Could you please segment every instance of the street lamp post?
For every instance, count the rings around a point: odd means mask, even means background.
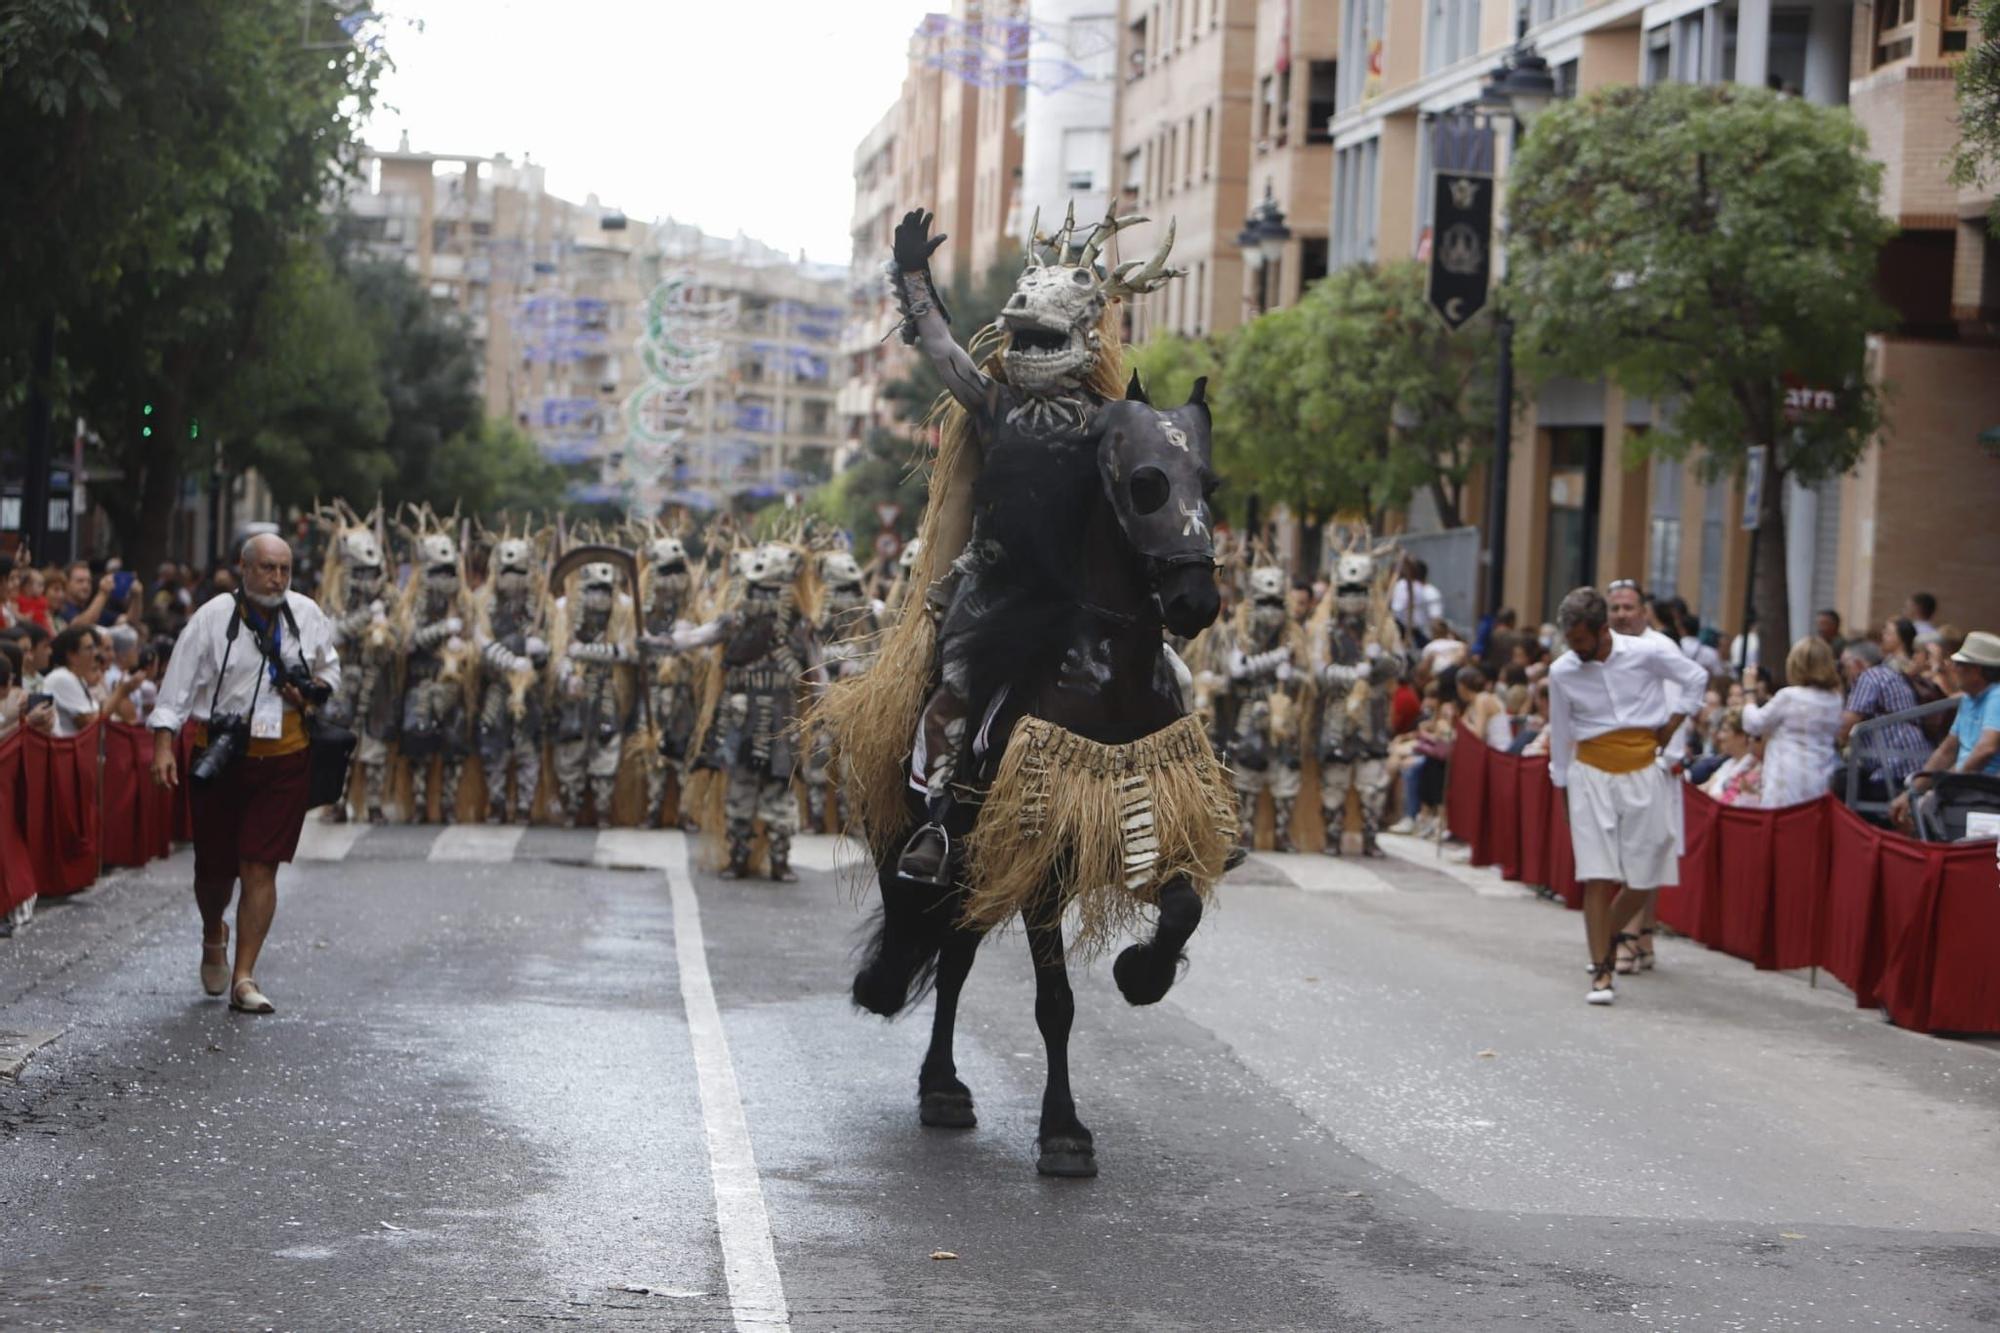
[[[1276,200],[1271,184],[1267,181],[1263,199],[1251,210],[1237,239],[1246,264],[1257,276],[1257,296],[1253,316],[1261,316],[1270,307],[1270,274],[1282,259],[1285,246],[1293,234]],[[1255,543],[1260,516],[1260,497],[1252,490],[1246,501],[1246,540]]]
[[[1259,276],[1255,314],[1262,315],[1270,306],[1269,278],[1272,269],[1281,262],[1285,246],[1293,234],[1286,224],[1285,215],[1275,199],[1272,186],[1267,182],[1263,199],[1252,209],[1236,239],[1247,266]]]
[[[1494,452],[1489,471],[1487,518],[1488,532],[1486,614],[1497,614],[1504,600],[1504,571],[1507,541],[1508,482],[1511,465],[1513,374],[1513,321],[1504,311],[1496,311],[1497,356]],[[1530,131],[1534,122],[1555,97],[1555,83],[1547,63],[1530,44],[1521,41],[1503,62],[1483,89],[1478,104],[1486,111],[1506,114],[1520,129],[1515,141]]]

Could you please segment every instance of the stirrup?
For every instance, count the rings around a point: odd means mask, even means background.
[[[897,876],[934,887],[949,887],[952,881],[954,847],[949,833],[941,823],[933,821],[919,826],[911,835],[898,857],[896,869]]]

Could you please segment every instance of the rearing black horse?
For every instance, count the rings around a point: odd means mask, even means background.
[[[1055,1176],[1095,1176],[1093,1136],[1078,1117],[1069,1084],[1068,1039],[1074,1013],[1063,928],[1064,910],[1082,894],[1110,894],[1128,909],[1140,893],[1158,906],[1152,938],[1123,949],[1114,966],[1115,981],[1130,1004],[1154,1004],[1169,991],[1234,831],[1230,798],[1205,740],[1190,720],[1185,670],[1165,648],[1164,631],[1189,638],[1213,622],[1219,609],[1208,499],[1214,488],[1209,413],[1199,380],[1187,405],[1164,412],[1147,403],[1135,374],[1125,399],[1100,406],[1087,431],[1045,448],[1006,451],[985,460],[974,495],[1015,595],[999,598],[977,625],[973,698],[980,707],[974,786],[994,784],[986,802],[966,802],[951,833],[966,842],[965,863],[949,889],[898,877],[893,854],[877,860],[883,913],[852,988],[857,1005],[886,1017],[904,1011],[934,985],[937,999],[930,1046],[919,1075],[920,1119],[927,1126],[970,1129],[976,1122],[972,1095],[954,1069],[953,1036],[958,999],[985,931],[1020,912],[1037,977],[1036,1019],[1047,1049],[1048,1069],[1038,1132],[1038,1171]],[[1055,831],[1033,828],[1046,793],[1031,792],[999,829],[977,817],[1012,782],[1006,749],[1050,740],[1122,775],[1122,827],[1086,831],[1086,839],[1116,847],[1122,875],[1111,883],[1081,882],[1083,855],[1041,844],[1029,888],[988,901],[980,886],[1008,868],[982,864],[982,858],[1011,858]],[[1141,752],[1177,768],[1146,782]],[[1187,794],[1215,784],[1217,799],[1191,805]],[[1040,779],[1056,793],[1074,775],[1058,771]],[[921,818],[921,798],[911,793],[911,817]],[[1169,862],[1201,873],[1167,873]]]

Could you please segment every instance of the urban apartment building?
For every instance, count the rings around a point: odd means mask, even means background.
[[[489,415],[510,419],[533,439],[546,457],[582,472],[573,499],[635,501],[624,404],[645,377],[639,347],[647,300],[665,283],[741,296],[745,322],[712,386],[705,385],[672,469],[671,496],[655,484],[644,497],[710,507],[744,494],[767,495],[825,474],[838,438],[832,422],[833,367],[843,286],[839,269],[801,265],[749,238],[716,239],[684,224],[637,222],[591,198],[579,205],[547,193],[543,166],[496,157],[412,152],[406,142],[394,151],[370,151],[343,205],[344,224],[371,253],[406,263],[436,301],[460,313],[479,353],[479,387]],[[792,318],[768,313],[784,301],[817,313]],[[741,413],[727,402],[738,385],[751,386]]]
[[[1912,589],[1936,593],[1945,619],[1966,627],[2000,622],[2000,527],[1989,518],[2000,493],[2000,461],[1979,435],[2000,420],[2000,344],[1993,338],[2000,287],[1987,278],[1994,249],[1983,224],[1991,192],[1959,192],[1946,178],[1955,122],[1951,63],[1967,42],[1965,6],[1953,0],[1653,0],[1350,0],[1341,7],[1334,115],[1331,265],[1427,257],[1432,128],[1443,114],[1470,107],[1525,23],[1524,36],[1549,63],[1563,97],[1614,84],[1726,81],[1781,88],[1822,104],[1848,104],[1885,168],[1883,207],[1901,230],[1884,255],[1879,289],[1901,316],[1898,327],[1870,343],[1872,371],[1889,390],[1886,429],[1854,473],[1813,488],[1787,486],[1788,574],[1793,621],[1784,638],[1804,634],[1815,608],[1833,607],[1855,626],[1896,614]],[[1652,427],[1661,408],[1600,383],[1547,384],[1516,425],[1508,492],[1505,601],[1532,619],[1548,617],[1565,588],[1625,576],[1642,578],[1655,594],[1684,596],[1710,624],[1740,625],[1750,547],[1739,479],[1705,486],[1695,466],[1658,458],[1635,470],[1625,464],[1627,439]],[[1507,154],[1503,136],[1498,165],[1503,210]],[[1419,504],[1411,526],[1427,524]]]

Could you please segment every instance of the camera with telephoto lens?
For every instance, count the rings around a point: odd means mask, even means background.
[[[250,726],[246,717],[230,714],[217,714],[209,719],[207,726],[207,745],[193,760],[189,770],[192,781],[203,784],[211,783],[222,775],[235,760],[247,750],[250,737]]]

